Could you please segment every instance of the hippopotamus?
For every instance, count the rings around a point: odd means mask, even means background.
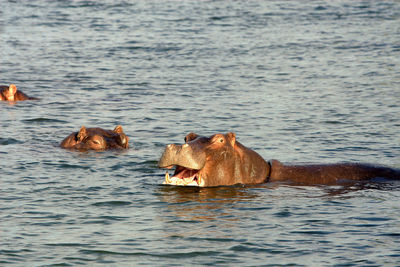
[[[60,145],[63,148],[82,150],[84,151],[89,150],[95,150],[118,149],[127,149],[129,146],[128,142],[129,140],[128,136],[126,136],[121,125],[117,125],[114,130],[107,130],[100,128],[85,128],[83,125],[78,132],[72,133],[63,140]]]
[[[224,186],[239,184],[256,184],[281,181],[307,185],[326,184],[336,184],[348,180],[357,181],[375,178],[384,178],[400,180],[400,170],[382,166],[377,166],[368,164],[354,163],[319,164],[284,164],[277,160],[266,161],[256,152],[246,147],[236,140],[235,133],[230,132],[226,134],[215,134],[210,137],[200,136],[194,133],[189,133],[185,138],[185,143],[181,145],[171,144],[166,147],[158,163],[158,167],[170,169],[176,166],[173,176],[166,172],[164,184],[205,187]]]
[[[5,101],[15,101],[34,100],[38,100],[38,98],[28,96],[21,91],[17,90],[17,87],[13,84],[8,85],[10,86],[0,86],[0,100]]]

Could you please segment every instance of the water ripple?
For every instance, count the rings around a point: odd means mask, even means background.
[[[1,138],[0,136],[0,145],[10,145],[17,144],[21,144],[24,143],[16,139],[12,138]]]
[[[43,117],[39,117],[41,118],[27,119],[21,121],[28,124],[42,124],[63,123],[67,123],[67,121],[60,120],[56,119],[52,119]]]
[[[114,200],[116,201],[106,201],[98,202],[91,204],[94,206],[120,206],[131,205],[132,203],[133,202],[125,201],[118,201]]]

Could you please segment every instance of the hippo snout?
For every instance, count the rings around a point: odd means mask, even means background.
[[[163,168],[170,167],[174,165],[178,165],[187,168],[199,170],[205,165],[205,152],[194,148],[188,144],[179,145],[173,144],[169,144],[171,145],[167,145],[158,163],[158,167]]]

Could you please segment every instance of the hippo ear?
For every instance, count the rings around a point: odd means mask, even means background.
[[[113,131],[116,133],[123,133],[123,130],[121,125],[119,125],[115,127]]]
[[[87,131],[85,127],[83,125],[77,135],[77,139],[80,141],[82,141],[87,135]]]
[[[187,134],[184,140],[186,143],[191,141],[197,138],[198,136],[198,135],[192,132],[188,134]]]
[[[236,134],[232,132],[230,132],[226,134],[228,142],[230,142],[233,148],[235,146],[236,138]]]
[[[13,84],[10,84],[9,87],[9,92],[14,95],[17,91],[17,87]]]

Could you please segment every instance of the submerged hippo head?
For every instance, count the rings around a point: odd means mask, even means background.
[[[268,163],[262,157],[252,150],[237,142],[234,133],[220,134],[216,134],[210,137],[203,137],[193,133],[189,133],[185,138],[185,144],[181,145],[170,144],[166,148],[158,163],[159,168],[171,168],[176,166],[173,176],[171,176],[166,172],[164,184],[175,185],[183,185],[207,187],[212,186],[243,184],[253,184],[265,182],[270,171]]]
[[[118,149],[125,149],[129,147],[128,143],[129,139],[123,131],[122,126],[116,126],[114,130],[105,130],[101,128],[86,128],[82,126],[79,132],[75,132],[71,134],[62,141],[61,146],[63,148],[69,148],[81,150],[93,150]]]
[[[38,98],[34,97],[30,97],[23,93],[22,91],[16,89],[18,88],[13,84],[8,85],[10,86],[0,86],[0,100],[4,101],[8,101],[12,102],[16,101],[33,100],[38,100]]]

